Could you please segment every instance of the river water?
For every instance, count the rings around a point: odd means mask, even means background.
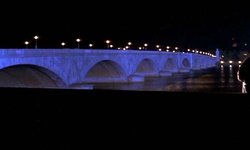
[[[250,102],[241,94],[201,94],[197,93],[193,94],[188,92],[210,92],[241,93],[241,84],[237,79],[236,73],[239,67],[216,67],[193,71],[186,73],[175,73],[171,76],[165,77],[154,77],[146,78],[145,82],[137,83],[109,84],[95,84],[93,88],[100,89],[133,90],[148,91],[188,91],[184,96],[178,92],[137,92],[128,92],[97,90],[63,90],[52,89],[2,88],[1,93],[4,98],[0,101],[1,111],[1,126],[4,139],[1,146],[7,149],[16,149],[22,147],[32,149],[45,149],[49,147],[56,149],[93,149],[131,149],[131,147],[138,149],[168,149],[171,147],[177,147],[183,150],[182,146],[201,149],[202,145],[216,147],[234,144],[238,147],[243,144],[249,145],[250,137],[249,123],[248,119],[250,115]]]
[[[166,91],[189,92],[212,92],[235,93],[241,93],[241,83],[237,79],[237,71],[240,66],[217,66],[213,67],[199,70],[193,70],[189,72],[185,73],[174,73],[170,76],[164,77],[146,77],[144,82],[130,83],[99,83],[93,85],[93,89],[103,89],[122,90],[126,90],[149,91]]]

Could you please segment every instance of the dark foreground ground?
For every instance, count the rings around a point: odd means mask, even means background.
[[[154,150],[171,149],[183,149],[226,148],[226,147],[239,149],[243,145],[249,148],[250,134],[250,101],[249,96],[240,94],[205,93],[161,92],[155,92],[100,90],[74,90],[52,89],[25,89],[1,88],[0,112],[1,139],[0,150],[13,149],[42,149],[46,150],[83,149],[89,150],[114,149],[118,150],[123,149],[150,149]]]

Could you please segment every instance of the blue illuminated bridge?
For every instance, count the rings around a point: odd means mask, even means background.
[[[218,61],[218,56],[195,53],[171,52],[158,51],[126,50],[101,49],[63,49],[0,49],[0,87],[27,87],[50,88],[66,88],[83,89],[91,87],[92,84],[106,82],[104,83],[115,82],[144,82],[144,78],[148,76],[170,76],[176,72],[188,72],[191,70],[197,70],[215,66]]]

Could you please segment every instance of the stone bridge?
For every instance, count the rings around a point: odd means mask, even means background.
[[[112,82],[143,82],[145,77],[150,76],[170,76],[175,72],[188,72],[191,70],[201,69],[215,66],[217,61],[216,57],[214,56],[195,53],[169,52],[158,51],[126,50],[99,49],[0,49],[0,87],[19,87],[58,88],[86,88],[93,83]]]

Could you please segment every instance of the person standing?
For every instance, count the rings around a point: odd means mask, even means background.
[[[248,56],[248,57],[244,59],[242,63],[237,72],[237,77],[240,82],[242,82],[242,93],[249,93],[250,95],[250,56]]]

